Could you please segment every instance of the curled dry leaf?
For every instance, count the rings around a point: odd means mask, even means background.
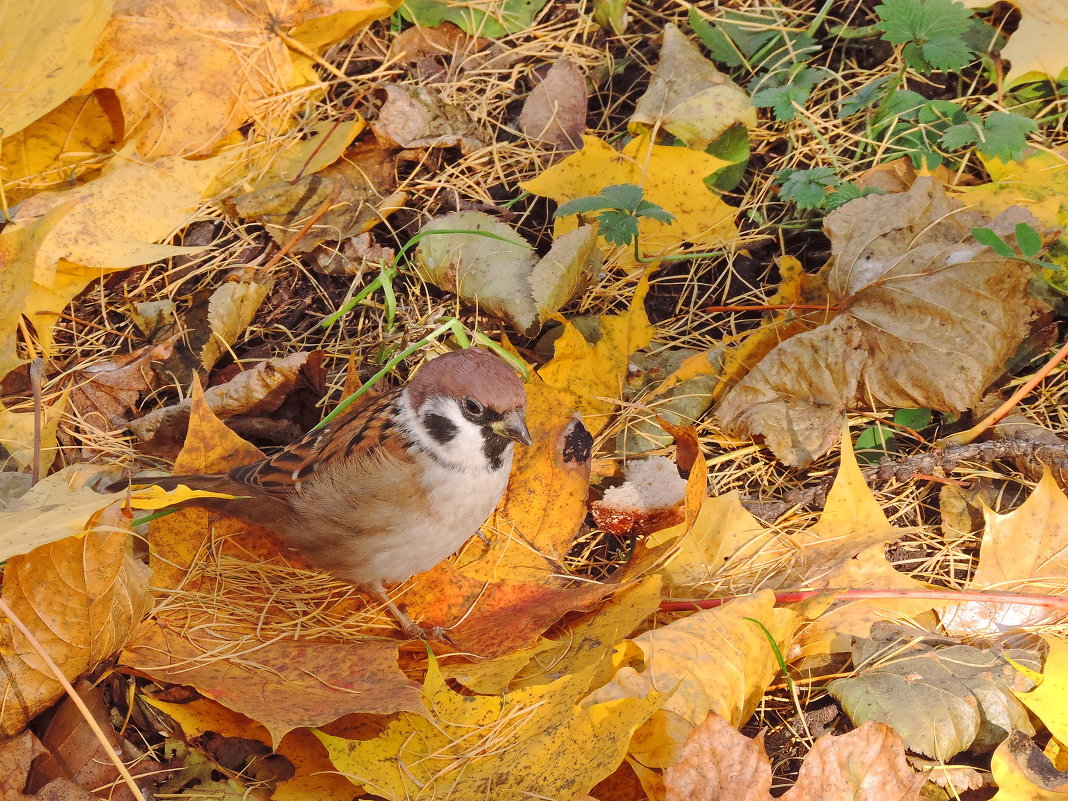
[[[69,403],[84,425],[103,430],[124,426],[127,421],[126,415],[134,409],[142,393],[157,386],[156,376],[149,368],[150,362],[170,357],[177,334],[160,343],[142,347],[129,354],[122,355],[78,369],[71,374]]]
[[[580,69],[567,59],[558,59],[527,97],[519,117],[519,127],[528,137],[550,143],[561,150],[572,151],[582,147],[582,135],[585,129],[588,99],[585,77]]]
[[[82,528],[83,534],[40,546],[27,554],[11,557],[4,570],[3,597],[69,680],[93,669],[123,646],[132,630],[149,610],[148,567],[128,555],[129,521],[117,503],[95,514]],[[0,718],[0,730],[6,737],[21,731],[30,720],[60,697],[64,691],[23,635],[8,622],[0,630],[0,686],[5,687],[5,701]]]
[[[390,84],[383,88],[386,98],[377,119],[371,122],[371,128],[380,144],[385,147],[394,147],[403,149],[436,148],[459,146],[462,153],[469,154],[486,147],[474,122],[462,108],[445,102],[428,87]]]
[[[226,383],[211,387],[204,392],[205,400],[214,414],[223,419],[240,414],[271,411],[302,381],[316,382],[320,379],[322,352],[296,352],[285,357],[266,360],[242,372]],[[160,453],[176,452],[185,436],[193,399],[188,398],[177,404],[155,410],[144,417],[131,423],[129,427],[145,444],[146,449]]]
[[[1019,260],[1002,258],[970,237],[972,227],[986,226],[1005,236],[1021,221],[1037,222],[1027,211],[1014,207],[993,220],[951,198],[929,178],[920,178],[908,192],[856,199],[828,216],[825,223],[835,259],[826,279],[832,300],[842,312],[829,323],[779,344],[727,393],[717,413],[726,429],[737,436],[761,435],[778,458],[792,465],[804,465],[828,451],[837,437],[844,412],[864,396],[891,407],[961,411],[973,407],[1026,335],[1034,307],[1027,288],[1032,268]]]
[[[756,110],[746,92],[715,67],[672,22],[665,26],[659,63],[653,71],[649,87],[638,101],[628,127],[633,133],[645,133],[658,126],[673,134],[695,150],[703,150],[730,126],[740,122],[750,129],[756,125]]]
[[[509,320],[520,332],[531,332],[584,288],[601,269],[602,263],[593,226],[583,226],[557,239],[548,253],[538,261],[531,246],[511,227],[482,212],[457,212],[437,218],[421,229],[422,237],[416,250],[415,261],[421,276],[436,285]],[[493,237],[479,235],[479,231],[489,232]]]

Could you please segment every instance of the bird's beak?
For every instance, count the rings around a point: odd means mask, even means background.
[[[501,436],[528,446],[532,445],[532,440],[526,425],[522,411],[516,409],[510,411],[503,415],[501,419],[490,425],[491,429]]]

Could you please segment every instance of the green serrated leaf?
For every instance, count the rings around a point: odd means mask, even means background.
[[[1042,250],[1042,239],[1040,234],[1033,227],[1026,223],[1020,222],[1015,229],[1016,240],[1021,251],[1025,256],[1033,258]]]
[[[732,41],[729,36],[717,27],[709,23],[697,12],[695,8],[691,7],[689,13],[689,21],[696,36],[708,50],[712,59],[726,66],[734,68],[742,66],[745,62],[737,47]]]
[[[646,200],[642,200],[634,211],[634,214],[638,217],[644,217],[654,219],[665,224],[669,224],[675,220],[675,216],[658,205]]]
[[[636,210],[645,195],[643,189],[633,184],[617,184],[604,187],[599,194],[607,203],[607,208],[632,211]]]
[[[848,182],[839,185],[829,192],[820,207],[827,212],[835,210],[849,201],[875,194],[885,194],[884,190],[874,187],[861,187],[853,182]]]
[[[794,119],[797,110],[796,106],[804,106],[810,95],[811,89],[796,85],[787,85],[778,87],[760,90],[752,96],[753,105],[759,108],[771,107],[775,118],[779,121],[789,121]]]
[[[921,71],[937,70],[950,71],[959,70],[974,58],[963,38],[972,25],[971,15],[963,4],[954,0],[885,0],[875,10],[880,19],[878,26],[883,32],[882,39],[896,45],[903,45],[902,54],[909,66]]]
[[[951,151],[959,149],[973,144],[979,140],[980,132],[979,126],[971,123],[952,126],[945,131],[939,139],[939,143],[944,149]]]
[[[614,208],[614,205],[600,195],[595,195],[574,199],[566,202],[558,207],[554,214],[554,219],[582,213],[587,213],[600,210]]]
[[[807,170],[800,170],[782,171],[776,174],[776,178],[781,181],[780,196],[785,200],[795,203],[799,209],[807,210],[821,207],[827,195],[828,188],[834,186],[838,183],[838,179],[833,169],[826,167],[820,167]]]
[[[1037,130],[1038,126],[1035,121],[1018,114],[996,111],[988,114],[983,124],[983,136],[977,147],[985,156],[1008,160],[1018,159],[1027,143],[1027,135]]]
[[[494,3],[485,3],[474,0],[449,2],[440,2],[436,0],[404,0],[398,11],[406,19],[425,27],[436,27],[448,20],[469,34],[490,38],[498,38],[527,29],[532,23],[534,18],[546,4],[548,0],[504,0]]]
[[[998,255],[1010,258],[1015,256],[1011,246],[992,230],[985,227],[976,227],[971,230],[972,235],[980,244],[990,248]]]
[[[852,94],[841,100],[839,104],[838,117],[842,119],[872,106],[880,99],[882,90],[890,76],[884,76],[868,83]]]
[[[639,234],[638,219],[630,212],[615,210],[609,210],[601,213],[597,218],[599,223],[598,233],[609,243],[624,246],[629,245],[636,240]]]

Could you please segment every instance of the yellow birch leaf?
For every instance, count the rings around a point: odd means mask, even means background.
[[[560,204],[575,199],[597,194],[608,185],[633,184],[643,188],[645,199],[662,207],[676,218],[671,224],[648,218],[639,219],[639,245],[645,254],[661,254],[680,249],[685,243],[704,248],[728,246],[739,236],[734,220],[737,209],[727,204],[704,184],[704,179],[730,163],[705,153],[687,148],[655,145],[647,134],[631,140],[620,152],[596,136],[583,136],[583,149],[569,156],[531,180],[522,183],[521,187],[536,195],[550,198]],[[554,236],[558,237],[578,227],[577,214],[557,220]],[[602,239],[602,250],[613,250]]]
[[[786,654],[799,618],[795,612],[776,607],[773,593],[767,590],[729,602],[718,608],[701,611],[636,637],[632,642],[645,658],[640,670],[625,664],[619,668],[611,682],[591,693],[583,704],[600,704],[613,699],[644,698],[655,692],[669,693],[661,708],[636,732],[629,751],[639,762],[650,767],[665,767],[677,762],[688,733],[714,711],[736,728],[741,726],[752,714],[780,665],[763,629],[747,617],[760,621],[770,632],[780,652]],[[617,662],[622,664],[628,649],[617,649]]]
[[[92,76],[96,68],[93,59],[96,42],[111,16],[112,0],[42,0],[38,2],[13,2],[4,4],[0,36],[0,75],[4,76],[0,96],[0,130],[7,136],[13,135],[69,98]]]
[[[576,705],[576,699],[588,688],[592,669],[563,677],[551,683],[515,690],[502,696],[473,696],[456,693],[447,686],[436,663],[431,661],[423,686],[423,698],[431,717],[402,712],[390,721],[381,735],[369,740],[350,740],[317,732],[337,769],[370,792],[392,801],[404,801],[413,797],[505,800],[541,797],[564,801],[579,799],[621,763],[633,731],[659,707],[660,694]]]

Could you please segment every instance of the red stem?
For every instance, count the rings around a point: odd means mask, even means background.
[[[1001,592],[934,590],[826,589],[822,590],[790,591],[775,593],[776,604],[795,603],[823,595],[833,594],[837,600],[859,599],[937,600],[951,602],[969,602],[1013,603],[1068,610],[1068,597]],[[675,601],[665,601],[660,604],[659,611],[664,612],[688,611],[714,608],[733,600],[738,596],[723,597],[681,602]]]

